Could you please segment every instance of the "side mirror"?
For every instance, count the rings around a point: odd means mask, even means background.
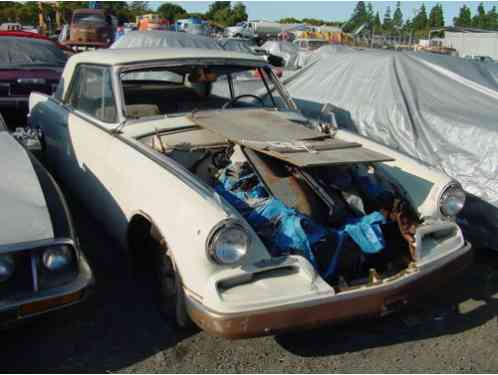
[[[320,130],[324,133],[329,134],[333,134],[337,131],[338,127],[333,105],[329,103],[325,103],[322,107],[319,118],[319,122]]]

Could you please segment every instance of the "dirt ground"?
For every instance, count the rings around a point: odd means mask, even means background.
[[[154,293],[151,284],[136,278],[123,251],[117,248],[83,208],[74,200],[69,200],[83,248],[95,272],[97,287],[94,296],[83,304],[32,320],[17,328],[1,332],[0,371],[59,372],[336,372],[447,372],[498,372],[498,320],[498,253],[482,250],[476,252],[476,264],[464,275],[446,287],[433,291],[433,295],[407,311],[376,320],[366,320],[337,327],[330,327],[308,332],[237,341],[229,341],[197,331],[182,333],[176,331],[169,323],[162,320],[154,305]]]

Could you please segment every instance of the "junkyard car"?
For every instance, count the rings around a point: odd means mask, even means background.
[[[114,40],[114,29],[111,15],[106,13],[106,11],[102,9],[78,9],[73,12],[69,33],[69,39],[61,43],[73,47],[88,47],[105,48],[110,46]]]
[[[51,94],[57,86],[66,60],[64,53],[54,42],[42,39],[38,36],[32,37],[23,32],[5,32],[0,34],[0,110],[6,119],[8,125],[20,126],[25,125],[28,108],[28,101],[31,91],[36,91]]]
[[[8,131],[0,117],[0,147],[2,158],[0,165],[1,178],[0,185],[0,328],[22,319],[74,304],[85,298],[88,289],[93,283],[92,272],[83,254],[80,250],[67,206],[59,188],[53,179],[33,155],[24,148]]]
[[[300,114],[268,65],[258,57],[232,52],[196,49],[119,49],[82,53],[69,58],[56,96],[32,94],[30,100],[31,124],[42,131],[47,156],[60,176],[111,233],[135,257],[154,256],[162,312],[183,327],[191,319],[204,330],[233,339],[328,323],[368,314],[385,314],[400,307],[464,269],[471,259],[470,247],[453,218],[464,205],[464,194],[456,181],[396,152],[351,133],[334,129],[333,112],[325,105],[321,123],[309,122]],[[257,69],[261,78],[251,81],[237,78]]]

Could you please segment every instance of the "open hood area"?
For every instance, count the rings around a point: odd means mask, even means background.
[[[197,125],[213,132],[232,142],[260,152],[289,163],[298,167],[305,167],[346,164],[364,162],[379,162],[392,160],[390,157],[363,147],[359,144],[335,139],[329,136],[296,124],[286,119],[282,113],[260,109],[243,110],[243,112],[235,110],[225,111],[215,111],[195,112],[191,117],[192,121]]]

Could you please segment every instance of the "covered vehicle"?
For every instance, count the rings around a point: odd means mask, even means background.
[[[73,12],[69,30],[69,39],[62,42],[64,44],[71,47],[84,47],[107,48],[114,42],[114,27],[111,15],[102,9],[78,9]]]
[[[328,41],[323,39],[313,38],[300,38],[293,40],[293,44],[297,45],[299,47],[309,51],[313,51],[318,49],[323,46],[329,45],[331,43]]]
[[[393,311],[463,270],[470,260],[470,247],[453,218],[465,203],[458,182],[401,154],[352,133],[333,130],[333,114],[324,108],[321,123],[307,122],[264,60],[251,55],[223,51],[194,49],[109,49],[75,55],[67,62],[61,87],[55,97],[32,93],[30,101],[32,126],[42,130],[46,155],[62,180],[68,184],[114,237],[128,250],[134,259],[150,255],[157,273],[161,312],[181,326],[188,325],[190,319],[207,332],[233,338],[271,334],[278,331],[329,323],[369,314],[383,314]],[[249,82],[235,78],[257,69],[262,79]]]
[[[0,326],[3,327],[19,320],[77,303],[84,299],[93,283],[92,272],[79,245],[68,208],[59,188],[48,172],[26,148],[8,132],[0,115],[0,149],[2,154],[0,188],[0,286]]]
[[[142,32],[136,31],[131,31],[112,44],[111,48],[185,48],[219,49],[222,49],[215,39],[199,35],[169,31],[146,31]]]
[[[338,125],[395,149],[435,168],[460,181],[468,195],[467,205],[459,219],[467,234],[475,245],[498,249],[495,234],[498,229],[498,150],[497,146],[498,132],[498,63],[483,63],[437,54],[361,50],[338,46],[326,46],[317,51],[318,63],[308,67],[301,75],[292,77],[285,86],[306,116],[317,117],[323,104],[331,103],[335,108]]]
[[[268,41],[261,46],[268,54],[280,57],[284,60],[284,67],[291,70],[295,70],[303,67],[307,65],[313,61],[313,52],[305,49],[297,45],[287,41]]]
[[[0,38],[0,111],[6,119],[9,125],[24,126],[28,109],[28,101],[30,93],[34,91],[51,94],[55,91],[67,58],[63,52],[54,42],[37,37],[14,36],[2,34]]]

